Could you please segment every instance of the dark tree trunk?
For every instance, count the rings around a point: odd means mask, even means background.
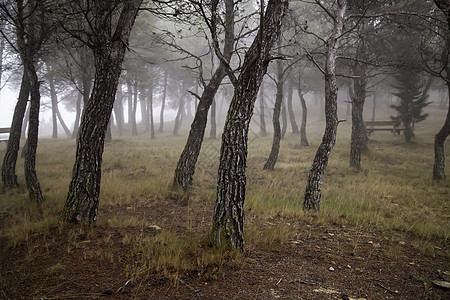
[[[14,187],[18,186],[17,176],[15,170],[18,154],[20,144],[20,140],[22,132],[22,125],[28,101],[30,90],[30,86],[27,74],[24,72],[21,85],[17,103],[15,107],[13,118],[12,120],[10,133],[6,151],[3,161],[2,170],[2,181],[6,187]]]
[[[277,64],[277,75],[276,88],[277,86],[276,97],[274,106],[273,121],[272,119],[274,132],[272,146],[270,154],[263,168],[263,169],[268,170],[273,170],[278,158],[279,151],[280,145],[280,141],[282,137],[282,132],[280,126],[280,116],[283,99],[283,88],[284,84],[283,71],[282,61],[278,59]],[[279,47],[282,44],[279,42]]]
[[[214,98],[213,100],[210,112],[210,139],[216,139],[216,102]]]
[[[300,132],[300,141],[302,146],[309,146],[309,142],[308,142],[306,133],[307,117],[307,109],[306,102],[303,95],[301,84],[301,78],[299,74],[297,85],[297,90],[299,98],[301,103],[302,111],[302,116]]]
[[[220,63],[219,67],[215,71],[211,79],[205,87],[200,98],[198,106],[191,127],[187,141],[176,167],[174,178],[174,185],[180,186],[185,190],[192,186],[193,179],[195,168],[201,148],[204,137],[205,130],[207,122],[208,111],[213,101],[219,87],[223,79],[226,75],[225,67],[224,63]],[[225,0],[226,9],[225,16],[225,31],[224,58],[230,62],[234,46],[234,7],[233,0]]]
[[[351,138],[350,161],[350,166],[360,171],[361,163],[361,153],[368,150],[367,143],[368,139],[363,118],[363,112],[366,95],[366,67],[364,64],[357,62],[353,68],[353,74],[359,78],[353,79],[354,87],[353,92],[351,92],[352,106],[352,129]],[[364,48],[361,45],[360,48]]]
[[[137,100],[138,96],[137,85],[136,81],[133,85],[129,82],[127,82],[128,100],[128,105],[129,123],[131,127],[131,135],[133,136],[137,136],[136,111],[137,109]]]
[[[231,244],[232,248],[243,249],[244,245],[243,232],[245,191],[246,187],[246,174],[245,176],[247,153],[248,131],[254,106],[259,88],[271,57],[270,52],[280,35],[281,23],[288,6],[288,0],[269,0],[267,8],[256,37],[246,54],[239,77],[236,82],[234,94],[228,113],[223,133],[218,176],[217,196],[213,219],[212,236],[216,245]]]
[[[298,126],[296,122],[295,115],[293,109],[292,101],[293,99],[293,88],[292,83],[289,83],[288,87],[287,100],[287,105],[292,131],[293,134],[299,134],[299,131]]]
[[[337,93],[338,89],[335,74],[337,50],[339,46],[339,39],[342,33],[345,11],[346,13],[347,0],[337,0],[338,8],[335,15],[333,33],[329,40],[326,60],[325,73],[325,105],[326,127],[322,141],[316,153],[313,164],[310,170],[304,197],[303,209],[308,210],[320,210],[321,192],[324,174],[328,163],[328,159],[335,144],[338,123],[337,110]]]
[[[108,12],[111,4],[108,0],[96,0],[93,5],[94,15],[97,16],[94,23],[94,45],[93,49],[95,61],[95,75],[93,91],[83,114],[77,142],[76,160],[74,166],[67,199],[63,211],[63,219],[70,222],[95,222],[97,218],[98,199],[100,190],[101,168],[105,135],[113,107],[122,64],[129,37],[137,12],[142,0],[130,0],[125,2],[121,9],[121,13],[118,19],[116,28],[113,34],[110,27],[113,16]]]
[[[75,139],[78,133],[79,125],[81,114],[81,102],[83,97],[82,93],[78,93],[78,95],[76,103],[76,117],[74,122],[74,126],[71,137]]]
[[[446,138],[450,135],[450,105],[449,106],[447,114],[446,119],[443,126],[439,132],[435,135],[434,148],[435,159],[433,169],[433,178],[436,180],[442,180],[446,178],[445,169],[445,155],[444,146]],[[443,12],[447,19],[447,23],[448,27],[447,36],[446,46],[442,54],[443,62],[445,63],[444,67],[446,68],[446,79],[448,91],[449,103],[450,104],[450,66],[449,62],[450,42],[450,6],[448,1],[442,0],[433,0],[436,4]]]
[[[111,116],[109,121],[107,127],[105,138],[105,142],[112,142],[112,132],[111,128],[112,124],[112,120]]]
[[[39,119],[40,99],[39,82],[33,62],[29,61],[24,62],[24,69],[26,70],[30,83],[30,111],[29,126],[27,140],[27,145],[24,165],[26,182],[30,197],[30,200],[35,202],[40,203],[44,200],[39,181],[38,181],[35,167],[36,153],[38,142]]]
[[[260,93],[260,111],[259,115],[260,119],[260,134],[261,136],[265,136],[267,135],[265,119],[265,109],[264,90],[264,80],[261,84]]]
[[[164,122],[164,113],[166,98],[167,94],[168,76],[168,72],[169,71],[165,70],[164,75],[164,82],[163,93],[161,103],[160,118],[160,122],[159,126],[158,133],[162,133],[163,132]]]

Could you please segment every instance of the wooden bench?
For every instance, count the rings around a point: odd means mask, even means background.
[[[9,138],[10,137],[5,137],[1,135],[4,134],[9,134],[11,130],[11,128],[0,128],[0,142],[4,142],[2,141],[8,142]]]
[[[369,136],[375,131],[389,131],[393,133],[394,134],[399,134],[406,129],[402,128],[398,128],[395,123],[394,121],[367,121],[363,123],[365,123],[366,131]]]

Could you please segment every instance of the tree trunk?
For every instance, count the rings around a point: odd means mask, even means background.
[[[446,80],[448,92],[449,102],[448,100],[449,105],[447,114],[446,119],[443,126],[439,132],[435,135],[434,148],[435,159],[433,169],[433,178],[436,180],[442,180],[446,178],[445,169],[445,155],[444,146],[446,138],[449,136],[450,132],[450,66],[448,56],[449,58],[450,46],[450,5],[448,5],[448,1],[442,0],[433,0],[436,4],[443,12],[447,19],[447,23],[448,27],[446,45],[442,54],[443,62],[445,62],[444,66],[446,70]]]
[[[284,97],[282,97],[281,110],[282,123],[281,132],[281,138],[285,138],[284,137],[287,131],[287,113],[286,104],[284,100]]]
[[[307,117],[307,111],[306,102],[303,95],[301,84],[301,78],[299,74],[297,85],[297,90],[299,98],[301,103],[302,111],[302,118],[300,132],[300,141],[302,146],[309,146],[309,142],[308,142],[306,133]]]
[[[10,133],[6,151],[3,161],[2,170],[2,181],[6,187],[14,187],[18,186],[17,176],[15,170],[18,154],[20,143],[21,136],[22,132],[22,125],[28,101],[30,90],[30,86],[29,82],[28,77],[24,70],[20,90],[11,125]]]
[[[118,130],[119,137],[123,135],[124,115],[123,106],[123,95],[120,84],[117,89],[116,98],[114,104],[114,112]]]
[[[321,192],[323,181],[323,177],[328,163],[328,159],[335,144],[338,123],[337,110],[337,94],[338,90],[335,73],[337,50],[339,46],[339,39],[342,33],[345,11],[346,13],[347,0],[338,0],[337,3],[338,8],[335,15],[333,33],[329,41],[326,59],[325,74],[325,106],[326,127],[322,141],[316,153],[313,164],[310,170],[304,197],[303,209],[308,210],[320,210]]]
[[[183,89],[182,93],[183,93],[180,97],[179,101],[179,105],[177,113],[174,124],[173,135],[176,136],[178,135],[180,127],[181,127],[182,120],[185,103],[184,94],[184,82],[182,90]]]
[[[264,81],[262,81],[260,91],[260,111],[259,115],[260,119],[260,134],[261,136],[265,136],[267,135],[265,119],[265,109],[264,90]]]
[[[283,71],[282,61],[277,59],[277,75],[276,88],[277,86],[276,97],[274,106],[273,121],[272,119],[274,132],[273,141],[271,151],[269,157],[264,166],[263,169],[268,170],[273,170],[277,160],[279,152],[280,145],[280,141],[282,137],[282,132],[280,126],[280,115],[283,99],[283,88],[284,84]],[[281,42],[279,41],[277,46],[281,47]],[[279,53],[280,57],[283,54]]]
[[[211,125],[210,132],[210,139],[216,139],[216,103],[215,99],[213,99],[211,107],[210,116],[210,127]]]
[[[68,138],[71,138],[72,133],[70,131],[61,115],[60,111],[59,110],[58,106],[56,106],[56,112],[58,120],[66,134]]]
[[[164,115],[165,103],[167,94],[168,76],[168,72],[169,71],[165,70],[164,75],[164,82],[163,93],[161,103],[160,119],[160,123],[158,131],[158,133],[162,133],[163,132],[164,122]]]
[[[44,200],[39,181],[38,181],[35,167],[36,153],[38,142],[39,119],[40,99],[39,82],[33,62],[29,61],[24,63],[24,69],[26,70],[30,85],[30,109],[29,126],[27,140],[27,144],[24,167],[25,171],[25,176],[27,187],[29,192],[30,200],[35,202],[40,203]]]
[[[102,155],[104,147],[104,139],[114,103],[117,86],[121,71],[121,67],[130,34],[137,12],[142,0],[128,1],[123,4],[114,35],[112,35],[110,28],[112,17],[107,8],[111,5],[110,1],[98,0],[93,3],[94,14],[96,18],[94,24],[94,35],[95,45],[93,49],[95,61],[95,75],[93,91],[84,112],[77,141],[76,159],[73,170],[68,195],[63,212],[63,219],[70,222],[95,222],[97,218],[98,199],[100,190]]]
[[[353,74],[359,78],[353,79],[354,85],[353,93],[351,93],[352,101],[352,128],[351,139],[350,162],[350,167],[352,167],[359,171],[361,166],[361,153],[368,150],[367,143],[368,140],[366,130],[363,118],[363,112],[366,95],[366,66],[362,63],[356,62],[353,68]],[[360,46],[361,50],[364,47]],[[357,56],[361,58],[361,55]]]
[[[25,114],[23,118],[23,124],[22,126],[20,138],[26,140],[27,129],[29,117],[30,111],[30,105],[27,105],[27,110],[26,108]],[[29,103],[28,99],[27,101],[26,99],[27,103]],[[28,94],[27,98],[29,96]]]
[[[58,136],[57,111],[57,101],[58,103],[56,92],[53,75],[49,77],[51,78],[48,78],[50,90],[51,105],[52,117],[52,128],[53,126],[52,134],[52,138],[57,140]]]
[[[78,133],[79,125],[81,114],[81,101],[83,96],[82,93],[78,93],[78,95],[76,103],[76,117],[74,122],[74,126],[71,137],[75,139]]]
[[[295,114],[293,110],[292,102],[293,96],[293,88],[292,83],[289,83],[288,88],[287,101],[287,105],[292,131],[293,134],[299,134],[299,131],[297,123],[296,124]]]
[[[153,106],[153,78],[151,78],[150,81],[148,95],[149,98],[148,103],[149,116],[150,128],[151,139],[155,139],[156,138],[155,131],[154,123]]]
[[[174,178],[174,185],[180,186],[185,190],[192,186],[193,178],[195,172],[195,168],[201,148],[204,137],[205,130],[207,122],[208,111],[212,104],[215,96],[220,85],[226,74],[225,66],[222,61],[214,73],[211,79],[205,87],[199,100],[198,106],[191,127],[187,141],[176,167]],[[233,0],[225,0],[225,40],[223,53],[225,60],[230,61],[234,47],[234,5]]]
[[[138,94],[137,87],[137,83],[136,81],[133,85],[129,82],[127,82],[128,92],[128,102],[129,106],[128,110],[129,116],[129,123],[131,127],[131,135],[133,136],[137,136],[137,127],[136,118],[137,102]]]
[[[244,246],[243,232],[245,192],[246,188],[246,178],[245,174],[247,154],[248,130],[257,94],[271,57],[270,53],[272,48],[279,37],[282,19],[288,7],[288,0],[269,0],[265,15],[261,23],[256,37],[245,56],[241,72],[235,86],[234,95],[228,112],[223,134],[218,175],[217,196],[213,219],[212,236],[216,245],[230,244],[234,248],[242,250]]]
[[[144,126],[144,132],[147,133],[150,131],[150,121],[149,117],[150,117],[147,100],[147,95],[145,95],[145,89],[142,88],[140,93],[139,95],[139,99],[141,110],[141,121]]]

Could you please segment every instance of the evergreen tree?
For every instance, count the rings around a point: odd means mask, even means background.
[[[422,110],[432,102],[427,102],[429,89],[431,84],[431,79],[426,82],[421,80],[420,76],[413,72],[409,71],[402,71],[394,77],[396,81],[392,86],[398,91],[394,93],[392,93],[400,99],[400,103],[397,105],[390,105],[398,113],[396,117],[391,116],[391,119],[395,122],[398,127],[401,123],[405,128],[405,140],[409,143],[414,135],[414,128],[415,124],[424,120],[428,117],[429,113],[424,113]]]

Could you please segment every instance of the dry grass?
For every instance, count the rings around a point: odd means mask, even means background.
[[[436,183],[431,180],[433,132],[439,129],[442,112],[436,111],[440,118],[432,118],[417,126],[414,144],[406,145],[403,138],[380,132],[371,138],[370,150],[362,156],[363,170],[358,173],[348,167],[350,124],[341,124],[337,143],[331,157],[324,181],[321,213],[313,218],[302,211],[302,199],[309,168],[320,140],[322,123],[316,120],[311,123],[309,134],[312,147],[299,147],[299,138],[290,134],[282,141],[281,150],[275,171],[263,171],[262,167],[270,150],[271,137],[257,138],[250,136],[248,167],[248,182],[246,204],[247,216],[245,237],[248,245],[255,245],[271,250],[275,249],[292,237],[294,230],[291,224],[272,220],[301,219],[320,224],[335,222],[365,227],[373,227],[388,233],[413,236],[416,247],[427,254],[432,254],[431,241],[448,242],[450,233],[449,193],[450,181]],[[179,233],[163,230],[152,236],[144,236],[141,232],[153,223],[138,215],[102,215],[102,207],[137,205],[144,206],[160,201],[164,202],[171,189],[173,171],[186,138],[166,135],[155,140],[142,137],[116,139],[105,147],[100,203],[100,214],[99,225],[106,228],[124,230],[121,243],[132,247],[131,260],[128,266],[128,273],[132,277],[156,274],[170,278],[177,279],[184,272],[194,269],[201,273],[216,274],[222,267],[225,258],[238,256],[222,249],[211,250],[201,239],[206,234],[210,220],[206,220],[202,231],[189,232],[192,227],[189,217],[186,224],[187,232]],[[28,193],[23,189],[1,191],[0,214],[2,218],[1,235],[8,239],[10,248],[29,241],[31,236],[46,236],[49,243],[51,239],[48,235],[51,228],[64,228],[60,216],[70,179],[75,149],[75,141],[41,140],[38,148],[37,167],[38,175],[45,194],[45,203],[40,206],[28,202]],[[199,159],[191,201],[212,207],[215,199],[217,165],[220,142],[206,140]],[[80,234],[90,234],[88,229],[79,229],[84,232],[70,231],[67,252],[77,248]],[[103,256],[111,260],[115,259],[110,251],[114,246],[107,235],[104,239],[104,253],[90,254]],[[49,274],[61,272],[65,266],[57,264],[47,270]],[[22,168],[18,168],[18,178],[23,178]],[[5,150],[3,145],[0,152],[2,158]],[[393,249],[389,255],[395,255],[397,250]],[[445,154],[450,157],[449,146]],[[24,162],[19,159],[18,167]]]

